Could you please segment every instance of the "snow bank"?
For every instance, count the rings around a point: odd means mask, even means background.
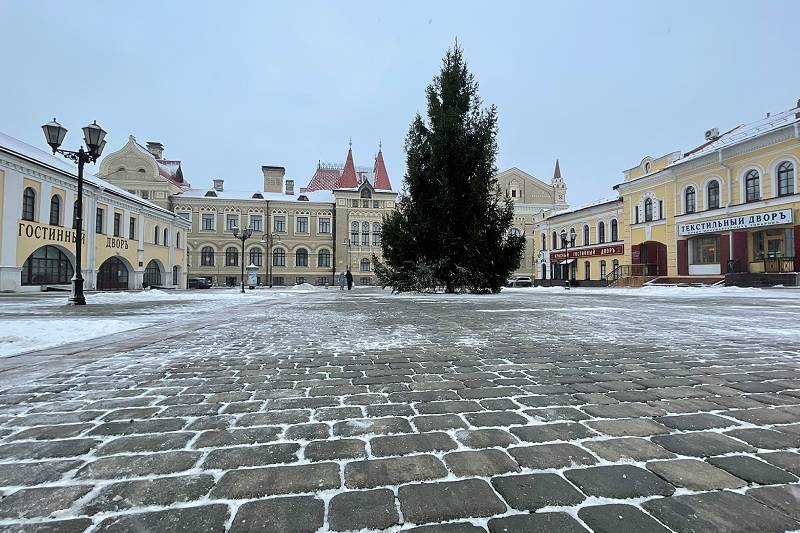
[[[33,350],[40,350],[74,342],[86,340],[104,336],[145,326],[147,323],[127,320],[83,318],[79,319],[53,318],[41,319],[8,319],[0,320],[0,357],[5,357]]]

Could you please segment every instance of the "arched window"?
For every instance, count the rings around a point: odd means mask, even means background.
[[[204,246],[201,251],[201,266],[214,266],[214,253],[213,248],[209,246]]]
[[[360,271],[363,272],[369,272],[370,270],[370,261],[365,258],[360,260]]]
[[[318,254],[318,267],[330,267],[331,263],[331,252],[326,249],[321,249]]]
[[[614,242],[618,241],[618,222],[616,219],[612,219],[611,224],[611,241]]]
[[[180,236],[180,232],[176,232],[175,246],[176,248],[180,248],[181,246]]]
[[[607,274],[606,269],[606,261],[601,259],[600,264],[600,279],[605,279]]]
[[[589,225],[584,225],[583,230],[583,245],[585,246],[590,244],[590,230]]]
[[[238,266],[238,262],[239,254],[238,250],[234,247],[228,247],[225,251],[225,266]]]
[[[567,238],[566,230],[562,229],[560,233],[560,243],[562,248],[566,248]]]
[[[127,267],[119,258],[112,256],[105,260],[98,271],[97,280],[97,288],[100,290],[120,290],[129,288],[129,273]]]
[[[155,226],[154,233],[154,239],[153,243],[157,245],[158,244],[159,244],[160,229],[159,226]]]
[[[644,216],[645,222],[653,221],[653,202],[651,198],[646,198],[644,204]]]
[[[696,192],[694,186],[688,186],[685,191],[685,213],[694,213],[696,210]]]
[[[778,196],[784,196],[794,194],[794,167],[792,162],[786,161],[778,165],[777,172],[778,192]]]
[[[541,233],[541,248],[542,250],[546,250],[547,249],[546,242],[546,235],[545,233]]]
[[[613,279],[616,279],[615,280],[619,278],[619,260],[615,259],[612,262],[612,269]]]
[[[576,233],[575,228],[571,228],[570,231],[570,246],[574,247],[576,242]]]
[[[509,231],[510,231],[510,235],[517,237],[521,235],[521,233],[519,229],[515,227],[511,227]]]
[[[719,181],[713,180],[707,184],[707,209],[716,209],[720,207],[720,194]]]
[[[161,243],[165,246],[167,246],[169,245],[169,241],[168,236],[169,238],[169,232],[168,228],[164,228],[163,233],[163,243]]]
[[[56,226],[60,225],[61,219],[60,215],[61,207],[61,199],[59,195],[54,195],[51,197],[50,208],[50,225]]]
[[[559,246],[557,234],[555,231],[553,231],[552,236],[552,248],[553,250],[558,249]]]
[[[26,260],[22,268],[21,277],[21,285],[68,284],[74,273],[72,264],[66,255],[59,249],[54,246],[43,246],[32,253]]]
[[[286,254],[284,248],[278,248],[273,251],[273,266],[278,266],[282,267],[286,266]]]
[[[29,221],[34,221],[35,213],[36,192],[32,188],[28,187],[24,189],[23,196],[22,219]]]
[[[378,223],[373,223],[372,228],[372,246],[379,246],[381,243],[381,225]]]
[[[598,243],[605,243],[605,223],[601,220],[598,224]]]
[[[585,261],[584,266],[585,270],[585,274],[584,279],[586,280],[590,280],[591,278],[591,266],[590,261]]]
[[[305,248],[301,248],[296,251],[296,266],[301,267],[308,267],[308,252]]]
[[[145,269],[144,277],[143,282],[143,286],[148,287],[159,286],[162,284],[161,275],[161,270],[158,264],[155,260],[151,260],[147,265]]]
[[[351,244],[354,245],[358,245],[359,223],[357,222],[352,222],[351,225]]]
[[[262,249],[258,247],[250,249],[249,256],[249,264],[257,266],[262,266],[263,262]]]
[[[760,200],[760,180],[759,173],[755,170],[750,170],[745,177],[745,192],[746,202],[750,202]]]
[[[367,222],[363,222],[362,225],[362,234],[361,244],[365,246],[369,245],[369,234],[370,224]]]

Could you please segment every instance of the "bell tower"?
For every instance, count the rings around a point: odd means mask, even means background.
[[[566,185],[561,175],[559,162],[558,158],[555,165],[554,174],[551,182],[554,192],[554,199],[557,204],[566,204]]]

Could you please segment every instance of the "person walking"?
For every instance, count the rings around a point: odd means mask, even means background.
[[[339,287],[342,292],[343,292],[346,281],[346,276],[343,270],[339,274],[338,278],[339,282]]]
[[[351,272],[349,266],[346,273],[347,288],[350,290],[352,289],[353,281],[353,276]]]

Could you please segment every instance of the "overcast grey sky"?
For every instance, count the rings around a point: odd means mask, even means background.
[[[611,187],[645,155],[660,155],[702,143],[704,131],[714,126],[724,129],[791,107],[800,96],[800,45],[796,28],[800,12],[799,1],[629,2],[442,2],[261,2],[139,1],[135,2],[0,0],[0,47],[5,55],[0,85],[0,131],[46,149],[39,126],[54,116],[70,130],[66,145],[77,146],[80,127],[95,119],[109,132],[107,152],[118,149],[132,133],[140,142],[161,141],[167,158],[183,160],[184,176],[196,187],[209,187],[213,178],[225,178],[227,188],[254,190],[261,187],[261,164],[282,165],[299,186],[307,184],[318,162],[343,162],[351,135],[356,165],[371,165],[380,139],[392,183],[398,189],[404,172],[403,141],[415,112],[424,110],[424,89],[439,69],[441,58],[456,36],[480,85],[483,102],[496,104],[499,111],[499,170],[516,166],[548,182],[557,157],[568,186],[568,201],[574,206],[612,195]]]

